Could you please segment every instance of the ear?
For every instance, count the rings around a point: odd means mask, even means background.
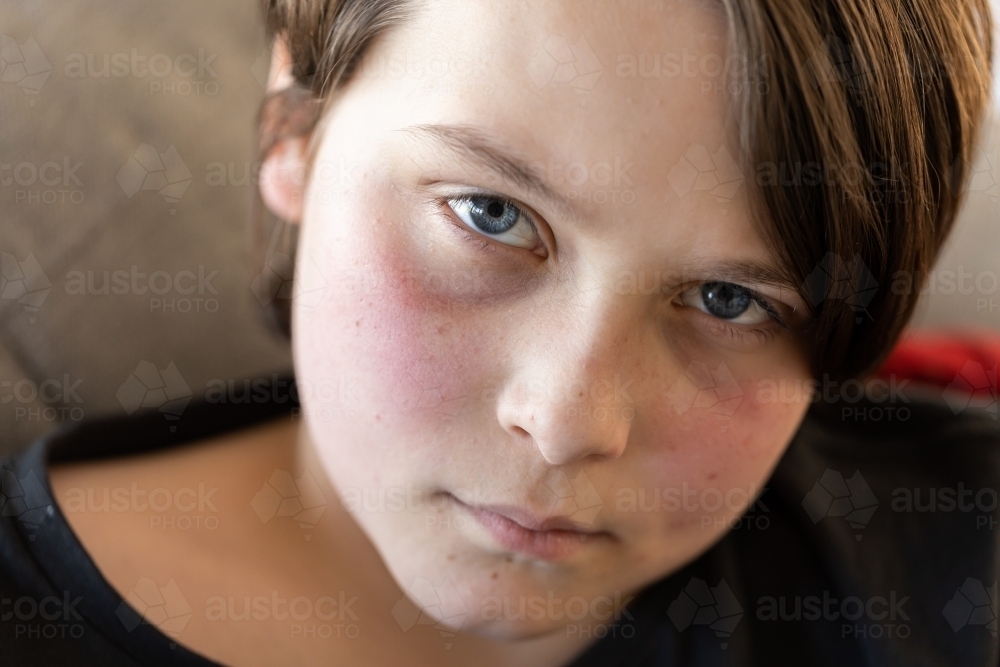
[[[302,215],[306,167],[304,154],[306,138],[293,136],[277,141],[264,159],[259,175],[259,186],[263,202],[274,215],[289,223],[300,223]]]
[[[289,52],[284,35],[280,34],[274,39],[267,89],[267,96],[261,114],[262,147],[266,150],[260,170],[259,186],[262,200],[272,213],[287,222],[298,224],[301,220],[306,171],[305,154],[308,136],[302,134],[303,124],[309,122],[307,113],[303,114],[302,108],[308,108],[308,95],[295,85]]]

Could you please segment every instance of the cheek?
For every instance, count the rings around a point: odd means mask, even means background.
[[[404,464],[426,470],[445,463],[448,453],[441,443],[456,417],[469,411],[485,381],[490,330],[472,309],[448,297],[448,273],[428,271],[399,222],[407,217],[392,208],[392,195],[373,188],[372,195],[355,206],[337,205],[336,214],[318,215],[319,223],[304,230],[301,242],[313,259],[322,259],[324,292],[315,305],[297,301],[294,327],[297,374],[311,385],[335,380],[350,388],[347,393],[357,419],[322,420],[318,412],[337,413],[342,396],[312,394],[311,403],[303,396],[304,411],[312,410],[319,443],[352,442],[354,453],[339,451],[336,456],[354,458],[359,471],[377,468],[384,478]]]
[[[429,292],[422,273],[412,259],[388,243],[372,250],[382,268],[381,279],[356,328],[360,346],[357,353],[365,360],[365,371],[376,382],[369,386],[369,395],[385,409],[381,417],[400,427],[420,430],[446,428],[448,422],[463,411],[473,398],[485,349],[482,343],[485,332],[479,331],[469,312]]]
[[[794,434],[808,406],[808,397],[804,392],[787,394],[785,401],[761,400],[758,390],[760,379],[742,378],[727,386],[719,384],[681,402],[675,392],[650,424],[646,441],[651,443],[648,458],[643,457],[639,467],[640,485],[648,511],[640,515],[648,534],[676,539],[678,530],[691,531],[691,538],[700,541],[721,533],[763,489],[768,477]],[[806,379],[788,380],[802,387]]]

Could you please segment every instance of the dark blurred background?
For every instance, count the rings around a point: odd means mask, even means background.
[[[250,209],[255,172],[254,121],[263,94],[269,60],[257,4],[251,0],[125,2],[63,0],[0,2],[0,336],[0,453],[22,447],[61,422],[108,414],[124,416],[144,406],[162,411],[167,428],[208,387],[291,369],[290,348],[262,325],[259,298],[251,288],[261,271],[251,262]],[[1000,165],[997,120],[993,117],[977,155],[965,210],[931,281],[914,326],[1000,329]]]

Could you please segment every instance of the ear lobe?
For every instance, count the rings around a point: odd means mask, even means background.
[[[289,223],[300,223],[302,217],[306,167],[305,160],[305,137],[287,137],[276,142],[266,156],[260,170],[259,186],[263,202],[274,215]]]

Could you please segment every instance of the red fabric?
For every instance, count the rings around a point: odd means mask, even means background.
[[[883,378],[896,377],[972,394],[991,391],[995,396],[997,389],[997,366],[1000,359],[1000,334],[993,332],[911,332],[902,339],[876,374]]]

